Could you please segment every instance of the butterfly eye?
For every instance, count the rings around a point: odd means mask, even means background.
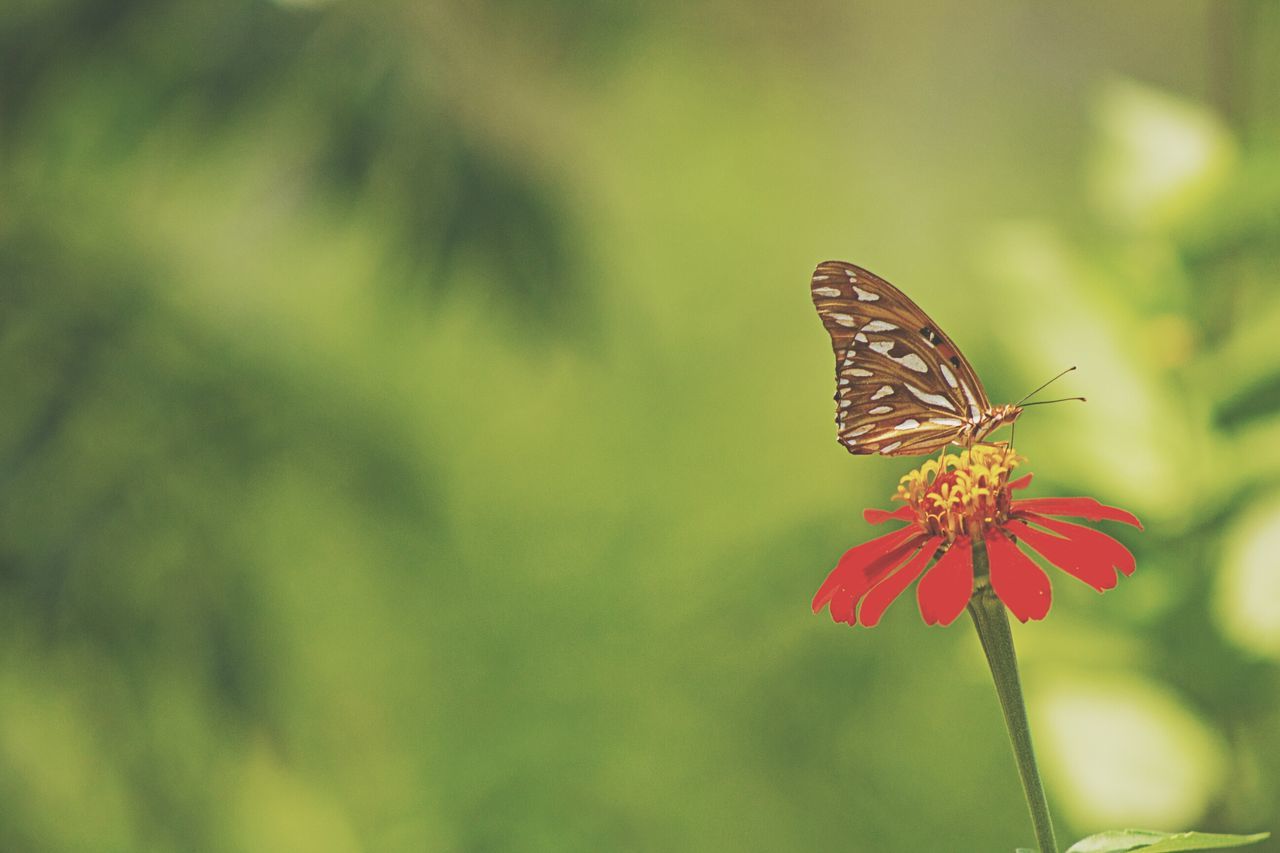
[[[960,367],[961,361],[958,356],[952,355],[949,360],[956,367]]]
[[[925,326],[921,328],[919,333],[925,338],[925,340],[932,344],[936,344],[938,337],[936,332],[931,326]]]

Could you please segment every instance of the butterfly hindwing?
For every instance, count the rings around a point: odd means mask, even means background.
[[[827,261],[816,267],[811,284],[812,299],[832,341],[836,359],[836,419],[839,441],[854,454],[917,455],[932,453],[959,439],[967,428],[978,422],[991,405],[972,367],[942,330],[918,306],[894,286],[862,268],[840,261]]]

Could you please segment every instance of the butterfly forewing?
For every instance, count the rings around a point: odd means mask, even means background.
[[[942,330],[918,306],[894,286],[864,269],[841,261],[828,261],[817,266],[811,284],[812,299],[831,338],[836,360],[836,419],[839,441],[855,454],[918,455],[931,453],[959,439],[967,427],[977,423],[991,406],[972,367]]]

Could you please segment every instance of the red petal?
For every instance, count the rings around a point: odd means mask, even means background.
[[[1043,514],[1085,518],[1092,521],[1105,520],[1119,521],[1143,529],[1140,521],[1131,513],[1120,508],[1104,505],[1091,497],[1069,497],[1065,498],[1037,498],[1020,500],[1012,503],[1012,509],[1016,512],[1024,511]]]
[[[919,533],[914,527],[905,527],[856,546],[845,553],[823,583],[813,599],[813,612],[817,612],[830,600],[836,589],[844,585],[851,585],[858,577],[860,572],[878,558],[891,551],[909,537]]]
[[[995,528],[990,528],[985,536],[985,540],[990,567],[990,580],[995,593],[1016,617],[1024,623],[1030,619],[1041,620],[1050,609],[1051,592],[1049,579],[1043,571],[1009,539]]]
[[[918,605],[924,621],[930,625],[936,624],[949,625],[964,609],[973,591],[973,569],[971,545],[969,538],[958,538],[921,581],[917,588]]]
[[[1094,559],[1088,549],[1071,540],[1037,530],[1020,521],[1009,521],[1004,525],[1005,530],[1018,536],[1024,544],[1028,545],[1051,563],[1101,592],[1116,586],[1118,579],[1115,569],[1108,563]]]
[[[853,625],[857,622],[855,610],[858,603],[866,593],[916,550],[923,536],[910,537],[897,547],[875,559],[861,570],[859,574],[837,588],[831,597],[830,610],[834,621]]]
[[[1063,542],[1069,542],[1073,560],[1077,565],[1088,564],[1117,569],[1128,577],[1136,570],[1136,560],[1124,545],[1102,532],[1081,525],[1032,514],[1029,518],[1033,523],[1046,527],[1063,537]],[[1049,554],[1044,555],[1057,564]]]
[[[868,509],[864,510],[864,519],[871,524],[879,524],[891,519],[910,521],[914,520],[914,513],[910,506],[904,506],[892,512],[878,509]]]
[[[1018,479],[1007,484],[1007,489],[1012,490],[1017,490],[1025,488],[1029,486],[1033,475],[1029,473]]]
[[[838,588],[834,592],[830,600],[829,610],[832,620],[838,623],[854,624],[854,609],[855,597],[843,588]]]
[[[919,576],[936,552],[942,537],[932,537],[923,543],[921,549],[895,572],[876,585],[867,595],[858,614],[862,624],[868,627],[874,627],[879,621],[886,608]]]

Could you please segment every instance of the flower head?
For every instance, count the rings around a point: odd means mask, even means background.
[[[1029,485],[1031,474],[1010,481],[1010,475],[1024,460],[1003,444],[981,445],[931,461],[902,478],[895,499],[905,502],[897,511],[865,510],[867,522],[904,521],[909,524],[847,551],[812,600],[815,613],[827,605],[834,621],[875,626],[890,603],[918,578],[917,599],[926,624],[950,624],[964,609],[976,585],[988,585],[1020,621],[1044,618],[1051,605],[1050,579],[1018,544],[1101,592],[1118,584],[1117,571],[1129,576],[1136,567],[1132,554],[1121,544],[1103,533],[1053,516],[1120,521],[1142,529],[1139,520],[1130,513],[1087,497],[1012,499],[1012,493]],[[974,548],[985,549],[990,577],[974,577]]]

